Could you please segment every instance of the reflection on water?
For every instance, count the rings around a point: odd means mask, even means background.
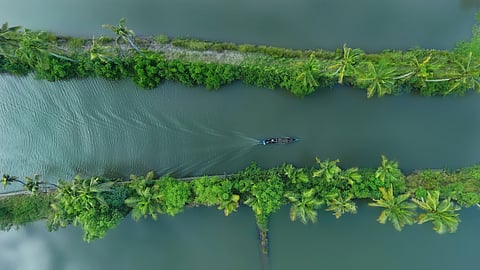
[[[11,270],[79,270],[84,269],[99,270],[110,269],[123,270],[138,269],[147,270],[152,269],[245,270],[267,270],[261,268],[259,249],[253,214],[250,209],[244,208],[228,217],[212,207],[189,209],[175,218],[160,216],[158,221],[145,220],[135,223],[129,217],[103,239],[89,244],[81,241],[81,233],[78,229],[70,227],[54,233],[47,233],[43,223],[30,225],[20,231],[0,232],[0,269]],[[346,215],[337,220],[328,212],[320,211],[318,223],[306,225],[296,222],[290,222],[287,207],[272,217],[270,229],[270,261],[272,270],[336,269],[341,270],[359,269],[380,270],[384,269],[403,270],[408,265],[414,265],[416,269],[435,269],[439,270],[462,269],[472,269],[477,262],[476,246],[480,239],[477,232],[480,221],[479,209],[461,210],[462,221],[456,234],[437,235],[430,224],[408,226],[401,232],[396,232],[390,224],[382,225],[375,221],[381,210],[361,204],[358,215]]]

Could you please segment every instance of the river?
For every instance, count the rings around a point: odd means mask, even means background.
[[[313,166],[315,157],[341,159],[341,166],[377,167],[382,153],[399,162],[405,172],[418,168],[456,168],[479,163],[480,96],[424,98],[413,95],[367,99],[363,91],[342,87],[321,90],[303,99],[295,98],[283,91],[260,89],[237,83],[212,92],[168,82],[151,91],[140,91],[129,81],[113,82],[93,79],[50,83],[27,77],[0,76],[0,120],[1,126],[0,170],[23,177],[37,173],[50,180],[70,177],[75,174],[121,176],[153,170],[178,176],[227,173],[236,171],[255,161],[261,166],[268,167],[290,162],[300,166]],[[157,34],[298,48],[339,48],[344,43],[370,51],[392,48],[405,49],[417,46],[428,48],[450,49],[460,40],[469,38],[476,6],[468,1],[391,1],[369,0],[313,1],[258,0],[238,1],[193,0],[159,1],[101,1],[19,0],[15,2],[0,0],[2,18],[11,24],[79,36],[109,34],[99,26],[104,23],[116,24],[121,17],[128,17],[128,26],[141,35]],[[56,233],[48,233],[41,222],[18,230],[0,233],[0,269],[13,269],[256,269],[262,268],[253,215],[246,207],[227,219],[216,209],[194,208],[174,218],[161,217],[159,221],[132,222],[129,217],[104,239],[88,244],[82,242],[80,230],[71,227]],[[402,269],[409,267],[432,269],[473,268],[475,263],[476,227],[479,223],[478,209],[464,210],[457,234],[441,236],[434,234],[429,225],[410,227],[399,233],[374,221],[379,211],[362,205],[358,215],[343,217],[338,220],[323,211],[316,225],[290,223],[287,208],[272,216],[270,237],[271,269]],[[256,144],[258,139],[274,135],[289,135],[301,138],[300,142],[286,146],[263,147]]]

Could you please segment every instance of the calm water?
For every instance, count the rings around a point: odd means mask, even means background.
[[[168,83],[150,92],[136,90],[131,81],[111,82],[95,79],[52,83],[0,74],[0,121],[1,125],[0,170],[20,176],[38,173],[51,180],[82,174],[128,175],[153,169],[178,176],[233,172],[255,161],[266,168],[288,161],[300,166],[313,165],[314,158],[340,158],[343,166],[378,166],[381,153],[397,160],[405,171],[426,167],[461,167],[479,162],[480,96],[437,98],[423,98],[410,95],[367,100],[363,91],[345,88],[325,89],[305,99],[297,99],[283,92],[258,89],[237,83],[215,92]],[[11,24],[81,36],[109,34],[99,26],[104,23],[116,24],[121,17],[129,17],[129,26],[141,35],[160,33],[169,35],[274,45],[295,48],[338,48],[344,43],[370,51],[391,48],[423,47],[449,50],[459,40],[469,38],[476,1],[423,0],[385,1],[376,0],[308,1],[252,1],[179,0],[173,1],[102,1],[20,0],[16,1],[0,0],[2,18]],[[104,239],[90,244],[82,243],[79,229],[71,228],[55,233],[47,233],[43,224],[34,224],[17,231],[0,233],[0,269],[209,269],[262,269],[253,216],[245,207],[228,219],[214,209],[189,209],[175,218],[163,217],[158,222],[146,221],[135,223],[128,218]],[[478,209],[463,210],[460,231],[455,235],[436,236],[428,225],[408,228],[402,234],[376,223],[377,209],[362,207],[359,214],[336,220],[327,213],[320,215],[319,224],[306,226],[288,221],[288,208],[273,216],[271,224],[271,269],[404,269],[406,265],[429,269],[475,268],[476,229],[479,223]],[[256,139],[273,135],[300,136],[301,142],[288,146],[264,147],[256,145]]]

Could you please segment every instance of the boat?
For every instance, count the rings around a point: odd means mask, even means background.
[[[278,144],[287,144],[295,142],[299,140],[298,138],[290,137],[269,137],[271,138],[266,138],[259,141],[259,143],[263,145]]]

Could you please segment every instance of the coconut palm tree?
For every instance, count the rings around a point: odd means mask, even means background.
[[[8,23],[4,23],[0,29],[0,55],[2,56],[9,57],[13,57],[15,49],[18,47],[18,43],[20,38],[20,30],[23,28],[19,26],[10,27],[9,28]]]
[[[138,220],[143,217],[151,216],[155,221],[158,217],[158,213],[161,213],[161,207],[160,202],[162,198],[159,188],[157,184],[152,183],[153,176],[153,172],[149,172],[145,178],[141,177],[131,176],[132,181],[129,185],[132,190],[133,188],[134,194],[125,200],[126,205],[132,208],[132,217],[134,220]]]
[[[106,29],[110,29],[116,36],[115,42],[118,48],[119,46],[119,41],[122,40],[126,42],[136,51],[140,54],[143,55],[141,51],[135,43],[134,38],[135,40],[135,34],[133,30],[127,28],[125,24],[126,24],[127,20],[126,18],[122,18],[119,22],[118,26],[114,26],[107,24],[102,25],[102,27]]]
[[[25,182],[24,182],[20,180],[15,176],[11,176],[7,174],[3,174],[2,177],[2,183],[3,187],[5,187],[11,184],[15,183],[19,183],[25,186]]]
[[[375,65],[371,62],[366,62],[361,70],[359,69],[358,75],[356,80],[359,86],[363,87],[367,87],[367,97],[370,98],[376,94],[380,97],[386,94],[391,94],[393,91],[395,83],[395,78],[396,68],[387,66],[382,60],[378,65]]]
[[[72,184],[72,188],[76,194],[78,201],[82,204],[85,209],[88,209],[96,206],[98,201],[102,204],[107,205],[103,198],[102,193],[106,192],[110,192],[114,182],[112,181],[103,182],[99,177],[92,177],[83,179],[76,175]]]
[[[49,39],[48,33],[42,31],[38,32],[33,32],[27,29],[22,35],[20,41],[19,39],[18,47],[15,52],[15,57],[16,57],[30,66],[35,67],[39,63],[43,61],[44,57],[51,56],[61,59],[74,62],[74,60],[64,55],[65,51],[61,49],[52,43]]]
[[[355,65],[359,62],[361,58],[365,53],[359,49],[348,48],[345,43],[343,46],[343,52],[342,57],[337,64],[330,66],[329,69],[335,70],[332,76],[338,76],[338,83],[341,84],[343,83],[344,76],[348,76],[355,73],[356,69]]]
[[[225,216],[227,216],[233,212],[238,208],[240,196],[236,194],[232,194],[228,199],[229,200],[222,200],[219,204],[218,209],[224,211]]]
[[[327,206],[326,211],[332,211],[336,218],[340,218],[343,214],[348,213],[356,214],[357,212],[357,208],[355,202],[351,201],[352,196],[350,195],[344,197],[341,195],[339,195],[334,198],[327,200]]]
[[[326,182],[330,182],[341,173],[341,168],[336,165],[340,161],[337,159],[332,161],[328,160],[322,162],[317,156],[316,159],[317,165],[318,163],[320,167],[319,169],[314,171],[313,173],[313,177],[318,177],[325,180]]]
[[[461,88],[466,90],[469,89],[474,89],[478,92],[480,92],[480,63],[474,63],[472,57],[472,52],[469,52],[468,57],[461,62],[455,59],[456,64],[459,69],[455,74],[453,74],[450,80],[454,81],[453,85],[450,88],[445,94],[447,94],[457,89]]]
[[[381,165],[376,171],[375,174],[375,178],[380,179],[385,184],[386,180],[390,179],[396,175],[397,175],[399,171],[398,166],[398,162],[388,160],[384,155],[381,156],[382,160]]]
[[[291,87],[292,87],[291,91],[295,94],[303,96],[312,93],[315,89],[315,88],[319,86],[317,79],[315,78],[320,70],[320,65],[317,59],[312,54],[308,60],[300,63],[300,65],[295,72],[295,80],[293,80]]]
[[[439,197],[439,191],[434,191],[432,192],[427,192],[427,196],[426,201],[413,198],[412,201],[419,206],[423,210],[427,212],[422,213],[418,216],[417,221],[420,225],[421,224],[432,221],[433,225],[433,229],[439,234],[443,234],[447,232],[452,233],[456,231],[460,221],[459,214],[454,212],[460,210],[460,208],[448,199],[446,199],[440,202]]]
[[[312,188],[303,192],[302,194],[297,194],[290,192],[285,194],[285,197],[290,201],[292,205],[290,209],[290,218],[293,222],[298,218],[301,222],[305,224],[309,221],[315,223],[317,219],[317,209],[325,202],[317,198],[315,189]]]
[[[384,224],[389,220],[397,231],[401,231],[405,225],[410,225],[414,223],[416,214],[415,210],[416,208],[416,204],[407,201],[410,195],[411,194],[403,194],[395,197],[393,194],[393,189],[391,186],[388,190],[382,187],[379,189],[382,195],[382,198],[373,200],[374,202],[368,204],[371,206],[380,207],[384,208],[377,220],[379,223]]]
[[[413,56],[413,60],[410,64],[411,71],[405,74],[395,77],[394,79],[398,80],[399,79],[407,79],[415,76],[416,77],[421,78],[423,81],[427,80],[428,75],[429,76],[427,67],[432,57],[432,53],[423,60],[424,61],[419,61],[417,56],[415,55]]]
[[[95,37],[92,38],[92,43],[89,49],[90,59],[91,60],[93,60],[98,59],[103,62],[107,62],[112,60],[111,47],[109,46],[103,46],[96,42]],[[100,37],[98,41],[102,41],[102,37]]]

